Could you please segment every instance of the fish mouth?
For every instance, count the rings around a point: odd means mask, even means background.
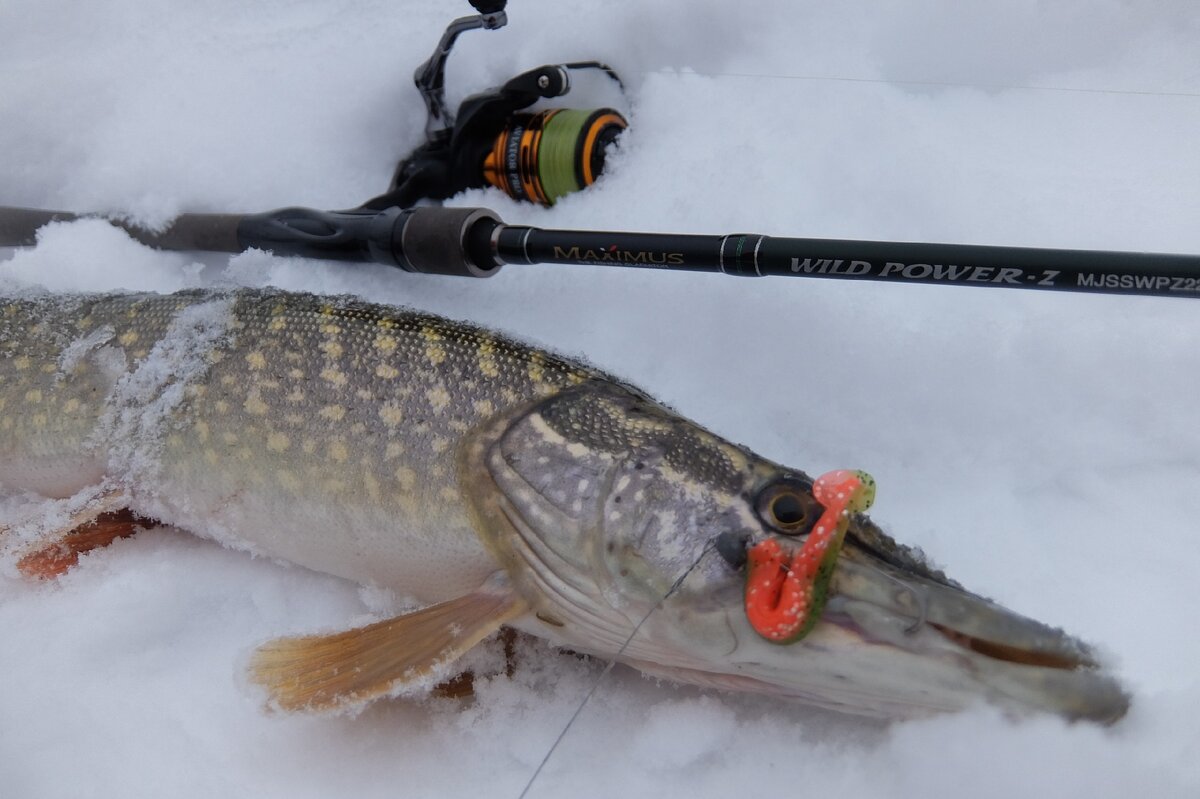
[[[830,597],[823,620],[852,632],[868,644],[885,645],[930,662],[938,662],[954,677],[974,684],[976,692],[991,703],[1018,711],[1049,710],[1071,719],[1085,719],[1112,724],[1128,711],[1130,697],[1115,679],[1105,673],[1094,649],[1062,630],[1021,615],[965,589],[932,568],[916,553],[887,540],[872,538],[879,532],[856,526],[848,536],[832,580]]]
[[[977,638],[961,633],[950,628],[930,621],[929,625],[960,647],[977,653],[994,660],[1018,664],[1045,668],[1070,670],[1078,668],[1091,668],[1097,665],[1091,662],[1049,653],[1026,650],[1018,647]]]

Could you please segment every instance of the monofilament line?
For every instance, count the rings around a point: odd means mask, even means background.
[[[696,559],[677,579],[668,590],[655,604],[638,623],[596,679],[538,765],[517,799],[525,799],[543,769],[596,691],[612,670],[620,657],[652,614],[658,610],[666,600],[676,592],[690,573],[696,568],[707,554],[714,549],[716,542],[714,538],[709,542]]]

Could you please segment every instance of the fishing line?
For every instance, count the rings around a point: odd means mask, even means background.
[[[866,566],[905,591],[911,596],[918,612],[917,618],[903,631],[907,634],[914,634],[926,624],[928,616],[928,599],[924,592],[920,592],[914,587],[906,583],[883,569],[867,562]]]
[[[713,538],[705,547],[693,563],[682,573],[665,593],[637,624],[594,682],[538,765],[519,795],[517,799],[525,798],[547,763],[565,737],[597,690],[613,669],[617,661],[652,614],[656,612],[668,598],[676,592],[690,573],[697,567],[707,554],[717,546],[717,539]]]
[[[647,75],[654,74],[676,76],[720,77],[803,81],[922,86],[942,88],[959,88],[998,91],[1019,91],[1162,97],[1200,98],[1200,92],[1136,90],[1097,88],[978,83],[967,82],[854,77],[850,76],[803,75],[766,73],[708,72],[660,69],[656,70],[626,70],[626,72]]]

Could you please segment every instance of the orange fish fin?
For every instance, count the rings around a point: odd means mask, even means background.
[[[38,541],[18,560],[17,569],[25,576],[41,579],[52,579],[60,576],[77,564],[81,554],[106,546],[116,539],[133,535],[138,529],[155,526],[158,522],[138,516],[124,506],[125,496],[118,492],[112,492],[100,496],[97,500],[70,516],[67,522],[58,529],[40,536]]]
[[[249,664],[250,678],[267,689],[271,705],[287,711],[305,710],[322,711],[352,708],[407,687],[444,677],[447,666],[507,622],[527,612],[527,605],[509,587],[501,574],[471,594],[367,626],[335,634],[276,639],[258,647]]]

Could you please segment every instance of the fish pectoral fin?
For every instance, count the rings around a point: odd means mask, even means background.
[[[470,594],[414,612],[337,634],[274,639],[256,649],[249,666],[251,680],[268,689],[270,705],[289,711],[322,711],[352,709],[405,688],[430,685],[445,676],[451,663],[509,621],[525,613],[529,606],[508,586],[506,577],[500,572]]]
[[[70,512],[65,522],[48,531],[38,533],[32,542],[26,545],[17,563],[17,570],[24,576],[41,579],[52,579],[60,576],[77,564],[79,558],[82,554],[108,545],[118,538],[131,536],[139,529],[156,525],[155,521],[137,516],[125,506],[127,498],[122,491],[110,490],[97,495],[80,509]]]

